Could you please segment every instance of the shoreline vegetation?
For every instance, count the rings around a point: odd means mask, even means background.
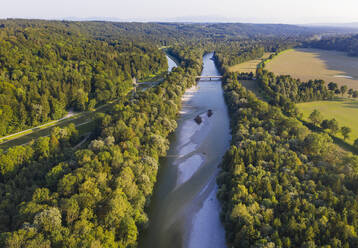
[[[222,219],[226,229],[228,244],[234,247],[263,246],[274,247],[310,247],[330,245],[334,247],[338,244],[349,247],[355,246],[355,238],[347,236],[347,228],[356,229],[356,188],[351,186],[356,183],[358,163],[357,157],[339,149],[328,135],[310,130],[298,120],[294,102],[277,91],[272,91],[271,85],[280,82],[272,73],[258,69],[257,79],[262,86],[266,94],[270,96],[270,104],[261,101],[252,93],[247,90],[239,83],[237,74],[226,72],[223,85],[226,99],[230,112],[233,137],[232,145],[224,158],[222,165],[222,172],[218,178],[219,190],[218,196],[223,206]],[[219,62],[224,72],[227,67]],[[351,173],[341,172],[344,167]],[[329,191],[334,197],[326,197]],[[326,220],[323,227],[321,222],[322,218]],[[346,214],[349,218],[343,217],[342,210]],[[292,90],[287,90],[288,97]]]

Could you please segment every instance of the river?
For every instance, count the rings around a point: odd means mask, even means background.
[[[225,247],[225,234],[223,226],[219,218],[220,206],[216,196],[217,189],[216,178],[219,170],[218,166],[230,144],[231,137],[230,132],[228,111],[224,99],[220,80],[209,81],[200,79],[196,87],[187,90],[183,97],[183,105],[178,123],[178,128],[170,139],[171,143],[167,158],[162,159],[158,175],[158,179],[151,203],[149,214],[149,226],[140,239],[139,248],[179,248],[183,247],[196,248],[221,248]],[[204,67],[201,76],[220,75],[212,59],[213,53],[203,56]],[[199,126],[193,119],[199,114],[203,121]],[[214,114],[209,118],[207,112],[210,108]]]
[[[169,56],[167,54],[166,57],[168,61],[168,71],[171,72],[174,67],[178,67],[177,66],[176,62]]]

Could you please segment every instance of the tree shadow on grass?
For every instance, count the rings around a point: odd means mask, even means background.
[[[352,145],[346,142],[346,141],[331,134],[327,133],[331,138],[332,138],[333,142],[345,150],[351,152],[356,155],[358,155],[358,149],[356,148]],[[322,128],[316,126],[311,123],[301,119],[298,120],[302,122],[303,126],[304,125],[312,131],[320,133],[326,133]]]

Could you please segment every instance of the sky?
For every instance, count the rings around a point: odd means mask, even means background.
[[[358,0],[240,0],[131,0],[1,0],[0,14],[0,18],[26,18],[49,19],[99,19],[123,21],[210,21],[268,23],[283,23],[294,24],[358,22]]]

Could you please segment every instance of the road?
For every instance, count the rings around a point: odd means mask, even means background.
[[[74,113],[70,111],[67,115],[60,119],[49,122],[35,127],[18,132],[10,135],[6,136],[0,138],[0,143],[4,143],[7,141],[8,141],[14,138],[17,138],[30,133],[36,130],[54,126],[55,124],[68,119],[72,117],[74,118],[82,113]],[[4,142],[1,141],[6,141]]]
[[[16,145],[21,145],[26,144],[31,141],[31,140],[41,136],[45,136],[49,135],[51,128],[58,126],[62,127],[69,124],[70,122],[75,124],[76,127],[82,126],[84,133],[88,131],[87,128],[92,124],[93,120],[93,115],[97,112],[111,106],[111,105],[115,104],[118,100],[99,106],[95,111],[87,111],[76,113],[70,112],[64,117],[58,120],[52,121],[48,123],[40,125],[36,127],[29,129],[13,134],[0,138],[0,148],[7,148]]]

